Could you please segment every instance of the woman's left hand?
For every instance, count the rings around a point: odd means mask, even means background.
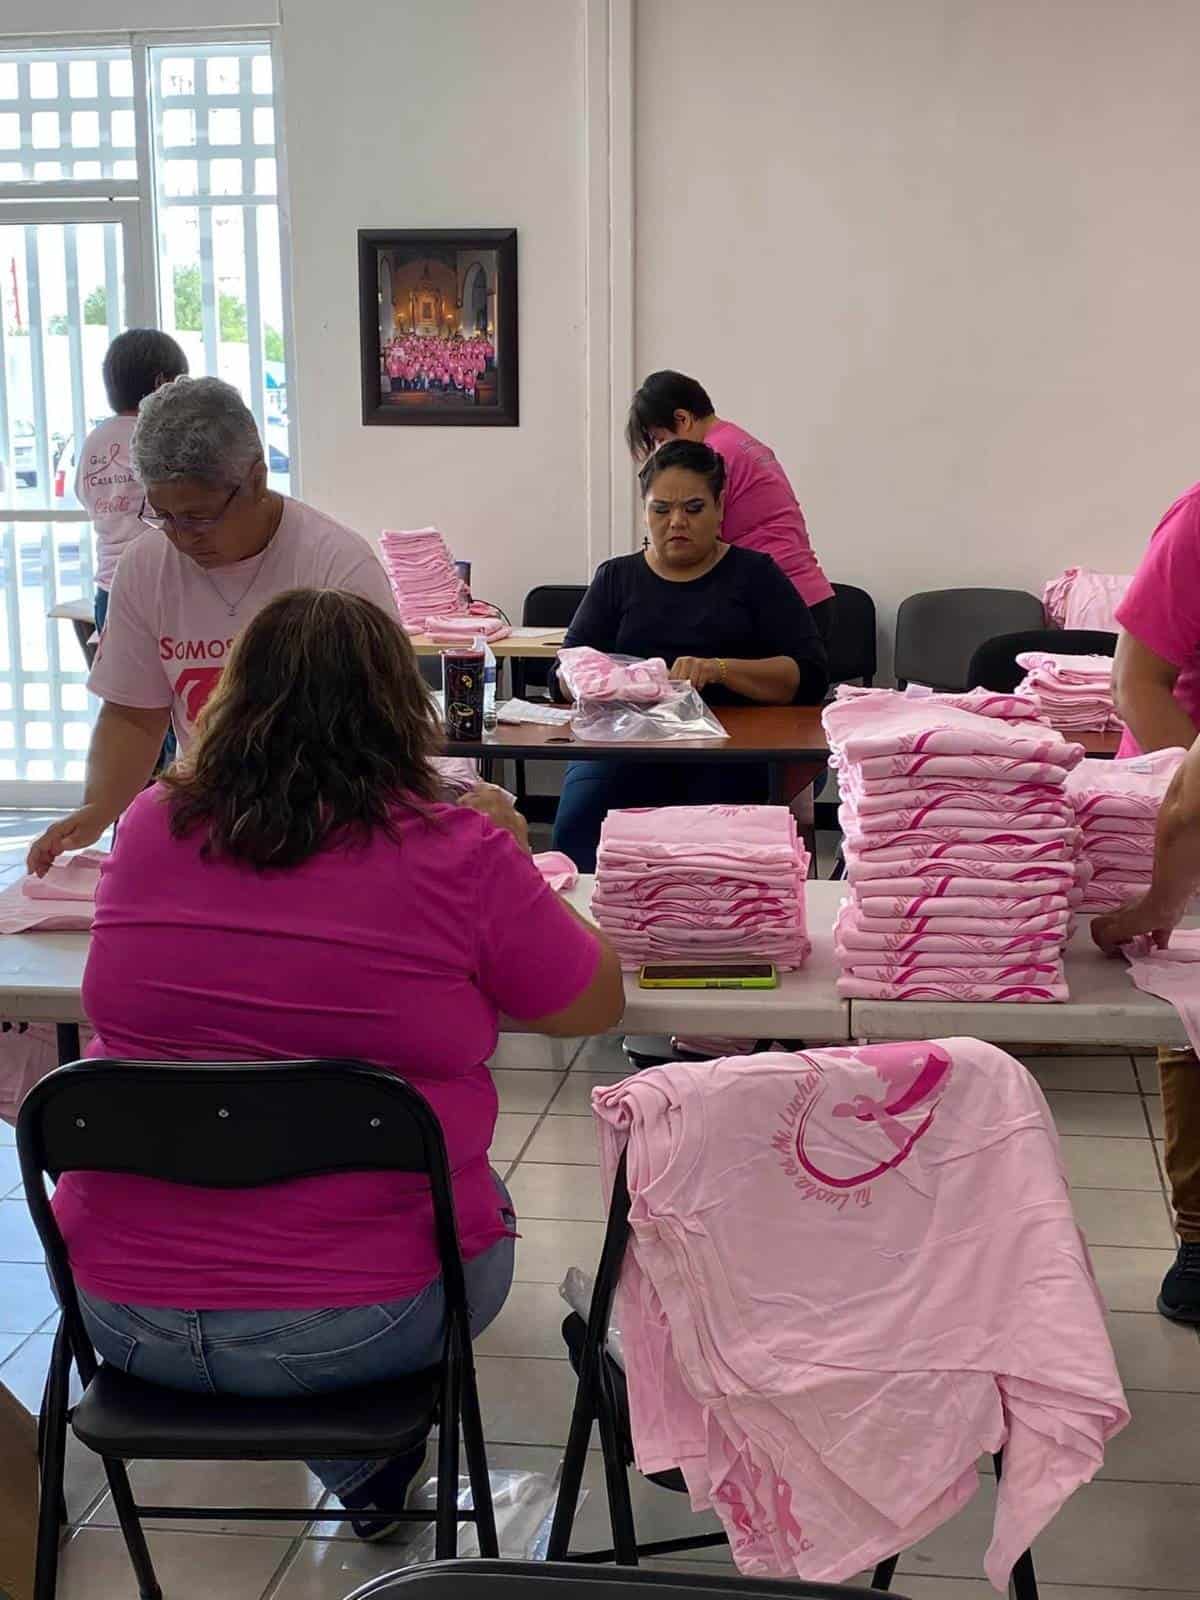
[[[458,802],[460,806],[477,811],[499,827],[510,833],[525,853],[532,854],[526,819],[516,809],[506,791],[492,784],[480,783],[462,796]]]
[[[670,670],[669,676],[672,680],[688,682],[695,690],[700,690],[720,680],[722,676],[718,661],[712,658],[706,658],[685,656],[677,659]]]

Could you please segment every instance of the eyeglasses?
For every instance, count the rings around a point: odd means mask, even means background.
[[[148,501],[144,495],[138,519],[145,525],[157,531],[164,532],[173,529],[178,532],[197,533],[207,531],[224,519],[233,501],[244,485],[244,478],[233,488],[217,515],[209,517],[177,516],[171,513],[147,513]]]

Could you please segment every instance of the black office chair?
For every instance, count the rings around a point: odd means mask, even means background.
[[[897,614],[894,666],[897,683],[902,687],[912,681],[938,690],[959,691],[965,689],[971,657],[980,644],[998,634],[1040,628],[1045,624],[1042,601],[1023,591],[983,588],[959,588],[915,594],[903,601]]]
[[[395,1571],[369,1581],[351,1594],[347,1600],[526,1600],[529,1587],[544,1582],[555,1591],[554,1600],[688,1600],[698,1595],[714,1600],[868,1600],[874,1591],[851,1586],[706,1573],[697,1568],[686,1572],[636,1568],[615,1570],[552,1562],[464,1560],[450,1566],[422,1565]]]
[[[1082,630],[1039,629],[999,635],[986,641],[976,649],[968,666],[967,688],[981,687],[997,692],[1008,693],[1015,689],[1025,676],[1025,669],[1017,665],[1016,656],[1027,652],[1041,651],[1065,655],[1100,655],[1112,657],[1115,653],[1118,635],[1106,631]]]
[[[560,584],[537,586],[526,594],[522,610],[522,625],[549,629],[568,628],[586,592],[585,585]],[[551,661],[513,657],[510,662],[512,691],[516,698],[527,698],[531,689],[546,690]],[[530,805],[526,782],[526,762],[517,759],[514,763],[514,786],[518,805],[528,816]],[[552,821],[557,804],[556,798],[539,796],[540,813],[529,820]]]
[[[522,610],[522,626],[552,629],[569,627],[586,592],[585,585],[561,584],[537,586],[526,594]],[[551,661],[512,658],[512,682],[514,696],[526,699],[529,688],[546,688]]]
[[[877,670],[877,627],[875,602],[867,591],[850,585],[835,583],[836,608],[833,629],[827,646],[830,684],[859,681],[865,686],[871,687]]]
[[[326,1518],[435,1523],[438,1560],[456,1555],[458,1521],[474,1521],[484,1556],[498,1552],[448,1163],[440,1124],[422,1096],[395,1075],[348,1060],[265,1063],[164,1063],[89,1061],[61,1067],[31,1090],[18,1113],[17,1144],[25,1192],[62,1311],[52,1352],[41,1419],[39,1516],[35,1600],[53,1600],[56,1585],[67,1422],[80,1442],[100,1455],[143,1600],[162,1600],[140,1518],[309,1521],[312,1509],[211,1509],[137,1505],[124,1463],[136,1459],[225,1460],[387,1459],[413,1449],[440,1423],[436,1511],[321,1512]],[[448,1316],[441,1364],[395,1381],[295,1399],[259,1399],[179,1392],[134,1378],[98,1360],[84,1324],[64,1243],[50,1206],[44,1179],[79,1170],[127,1173],[208,1188],[249,1188],[337,1171],[393,1171],[428,1174]],[[461,1427],[474,1510],[457,1507]],[[67,1404],[72,1360],[85,1390],[71,1413]]]
[[[570,1430],[560,1474],[560,1485],[547,1552],[547,1560],[587,1563],[609,1562],[636,1567],[639,1559],[726,1544],[724,1533],[712,1533],[644,1544],[638,1542],[627,1475],[634,1458],[625,1372],[606,1347],[613,1302],[629,1237],[630,1198],[626,1172],[627,1154],[622,1153],[615,1176],[603,1245],[587,1321],[573,1311],[563,1322],[563,1335],[578,1382]],[[613,1544],[612,1549],[571,1554],[570,1542],[594,1423],[599,1426]],[[1013,1600],[1039,1600],[1032,1554],[1027,1550],[1017,1559],[1010,1578]],[[877,1565],[872,1580],[872,1591],[889,1591],[901,1552]],[[649,1480],[668,1490],[687,1492],[682,1472],[673,1469],[647,1475]],[[1002,1474],[1003,1458],[1001,1452],[993,1457],[997,1478]]]

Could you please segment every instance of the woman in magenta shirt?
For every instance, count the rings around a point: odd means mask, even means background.
[[[240,635],[187,758],[128,808],[101,880],[83,994],[97,1055],[146,1059],[358,1058],[403,1074],[437,1112],[446,1138],[475,1334],[501,1310],[512,1278],[514,1219],[507,1194],[488,1162],[498,1103],[489,1068],[502,1011],[536,1032],[573,1036],[604,1031],[622,1012],[620,968],[606,941],[545,886],[529,855],[520,818],[502,803],[498,825],[475,808],[443,804],[431,760],[440,734],[408,640],[396,620],[367,600],[335,591],[295,590],[275,598]],[[445,1315],[427,1182],[401,1174],[333,1174],[250,1191],[195,1189],[138,1177],[84,1173],[63,1177],[54,1199],[90,1334],[104,1358],[141,1379],[183,1389],[270,1397],[323,1392],[417,1371],[439,1360]],[[350,1509],[401,1505],[424,1460],[424,1447],[392,1462],[313,1461],[312,1468]],[[364,1538],[390,1530],[356,1522]]]
[[[633,396],[626,428],[626,439],[635,460],[641,464],[666,439],[683,438],[706,444],[724,458],[726,469],[725,500],[721,537],[727,543],[754,549],[773,558],[803,598],[824,641],[828,641],[834,620],[835,594],[813,551],[803,514],[784,470],[770,448],[737,425],[717,417],[707,391],[694,379],[670,370],[652,373]]]

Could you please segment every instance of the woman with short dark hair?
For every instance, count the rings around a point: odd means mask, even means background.
[[[650,375],[633,396],[626,428],[626,439],[633,457],[641,464],[664,442],[674,439],[703,443],[723,457],[726,468],[725,500],[721,536],[728,543],[770,555],[788,577],[811,612],[820,635],[828,643],[834,619],[835,596],[813,550],[805,520],[786,473],[770,448],[740,427],[717,416],[708,392],[693,378],[666,369]]]
[[[441,736],[410,642],[396,619],[358,595],[301,589],[275,597],[243,630],[183,760],[128,807],[101,879],[82,994],[97,1056],[150,1060],[357,1058],[402,1075],[433,1106],[446,1140],[474,1334],[497,1316],[512,1282],[514,1221],[510,1199],[487,1159],[497,1117],[497,1091],[488,1068],[502,1012],[533,1032],[574,1037],[603,1031],[619,1019],[624,995],[618,963],[606,940],[547,888],[529,856],[515,811],[501,827],[470,808],[441,804],[431,760]],[[317,1394],[421,1371],[439,1361],[446,1318],[428,1181],[419,1175],[356,1172],[309,1178],[252,1190],[199,1190],[136,1176],[76,1172],[61,1179],[53,1199],[91,1336],[103,1357],[136,1377],[177,1389],[267,1397]],[[311,1461],[315,1473],[351,1509],[400,1507],[424,1462],[425,1446],[392,1461]],[[380,1525],[359,1521],[362,1537],[377,1537]]]
[[[727,543],[720,535],[725,497],[725,462],[705,444],[677,439],[662,446],[643,465],[640,475],[647,532],[645,550],[601,564],[566,634],[565,647],[588,646],[609,654],[664,658],[673,679],[688,681],[714,705],[816,703],[828,688],[825,651],[805,603],[769,556]],[[769,771],[759,764],[589,761],[569,765],[555,821],[554,847],[568,854],[582,871],[593,871],[601,822],[611,808],[652,805],[766,802]]]

